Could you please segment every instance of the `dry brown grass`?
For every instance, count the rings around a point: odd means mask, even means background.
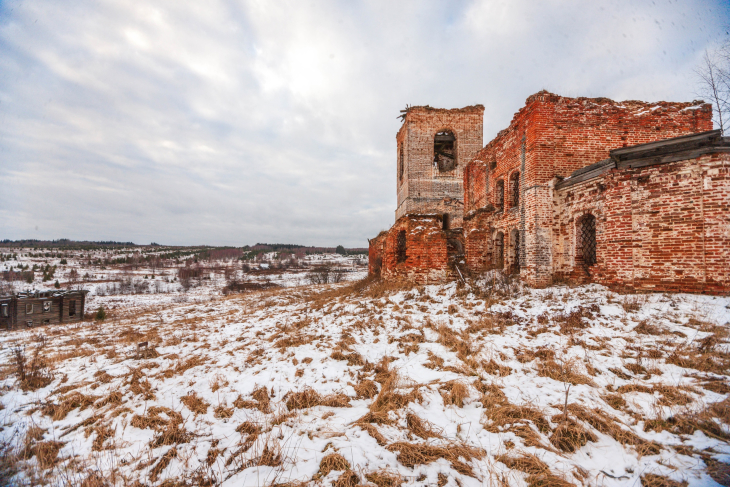
[[[631,295],[626,295],[620,302],[620,304],[626,313],[636,312],[636,311],[640,310],[642,306],[648,302],[648,294],[633,294]]]
[[[593,381],[587,376],[576,371],[577,367],[574,358],[566,361],[560,361],[550,360],[540,361],[537,368],[538,375],[550,378],[557,381],[569,383],[575,385],[584,384],[589,385],[593,385]]]
[[[667,332],[655,326],[650,324],[645,320],[643,320],[632,330],[637,333],[656,336],[665,334]]]
[[[160,475],[164,470],[169,465],[173,458],[176,458],[178,454],[177,450],[174,446],[166,452],[160,459],[157,463],[151,470],[149,476],[150,481],[156,482]]]
[[[721,341],[714,335],[710,335],[693,346],[679,346],[670,354],[666,361],[684,368],[697,370],[703,372],[709,372],[721,375],[727,375],[730,370],[730,353],[717,346]]]
[[[468,366],[474,369],[478,367],[477,361],[473,358],[479,350],[471,348],[473,347],[468,343],[471,341],[467,332],[463,337],[455,331],[445,325],[439,325],[436,330],[439,335],[438,342],[456,353],[457,357]]]
[[[184,374],[184,372],[194,367],[200,366],[206,363],[207,359],[201,356],[192,356],[184,360],[179,360],[173,369],[176,374]]]
[[[364,422],[362,418],[355,423],[356,425],[365,431],[372,437],[373,437],[380,446],[384,446],[388,443],[386,439],[378,430],[374,425],[367,421]]]
[[[403,481],[403,479],[401,475],[397,473],[391,472],[388,470],[381,470],[373,472],[365,474],[365,479],[374,484],[378,487],[397,487],[401,485]]]
[[[443,358],[436,356],[433,352],[429,350],[428,353],[428,361],[422,365],[427,368],[436,370],[442,368],[445,362]]]
[[[303,333],[296,333],[296,334],[282,338],[278,340],[274,343],[274,347],[280,350],[285,350],[296,347],[302,346],[310,343],[314,340],[314,336],[307,335]]]
[[[458,381],[451,381],[441,385],[445,392],[441,394],[445,405],[455,405],[458,407],[464,407],[464,400],[470,396],[468,386],[462,382]]]
[[[346,471],[351,469],[350,463],[341,455],[337,453],[332,453],[322,458],[318,472],[314,475],[313,480],[317,480],[328,475],[332,471]]]
[[[489,421],[485,427],[488,431],[495,433],[499,432],[503,429],[519,423],[525,424],[530,423],[534,424],[541,433],[549,433],[551,429],[549,423],[542,413],[538,409],[528,406],[517,406],[506,402],[506,403],[495,406],[485,411],[485,416]]]
[[[596,436],[571,419],[562,417],[564,415],[558,415],[552,420],[561,420],[550,437],[550,442],[557,448],[565,452],[572,453],[587,444],[588,441],[594,442],[597,440]]]
[[[719,484],[725,486],[730,486],[730,464],[719,461],[712,458],[708,456],[703,456],[703,460],[707,466],[707,473]]]
[[[42,437],[42,431],[39,437],[33,434],[30,430],[26,436],[26,445],[19,457],[28,461],[31,457],[36,457],[39,467],[43,470],[54,467],[58,460],[58,455],[64,444],[63,442],[50,440],[46,441],[39,441]]]
[[[236,429],[236,431],[242,434],[252,435],[256,435],[260,434],[262,430],[260,425],[247,421],[239,425]]]
[[[339,407],[351,407],[349,397],[343,394],[332,394],[323,396],[311,388],[307,388],[299,392],[294,392],[287,395],[286,405],[289,410],[301,409],[305,409],[318,406]]]
[[[512,373],[512,369],[508,366],[499,364],[494,361],[492,358],[489,362],[482,362],[482,367],[484,371],[492,375],[503,377],[510,375]]]
[[[432,424],[420,418],[416,414],[408,412],[406,416],[407,429],[413,434],[423,439],[434,438],[442,438],[441,434],[434,431]]]
[[[406,406],[411,402],[421,402],[423,399],[417,387],[411,388],[411,392],[405,393],[398,392],[398,385],[399,379],[396,373],[391,371],[389,378],[382,386],[380,391],[369,407],[370,413],[358,421],[365,422],[387,422],[379,418],[387,418],[388,411],[397,410]]]
[[[26,357],[25,347],[16,347],[12,348],[13,363],[18,379],[20,387],[23,391],[33,391],[48,386],[53,380],[51,364],[47,359],[44,351],[46,342],[44,341],[35,348],[30,360]]]
[[[192,439],[192,435],[182,426],[183,420],[180,413],[168,408],[162,407],[154,406],[149,409],[145,415],[133,415],[129,425],[142,429],[150,428],[154,430],[156,434],[150,444],[153,448],[165,445],[173,445],[181,443],[187,443]]]
[[[656,385],[648,386],[640,384],[627,384],[618,388],[617,393],[622,394],[633,392],[647,393],[650,394],[659,393],[660,397],[656,403],[664,406],[684,406],[693,402],[692,397],[687,394],[680,387],[664,385]]]
[[[100,425],[92,430],[96,435],[92,444],[92,451],[101,451],[105,449],[109,449],[113,446],[107,447],[103,446],[108,439],[113,439],[116,433],[115,429],[114,429],[107,425]]]
[[[699,411],[679,414],[665,419],[658,419],[646,421],[645,426],[645,432],[650,430],[657,431],[667,430],[675,434],[686,434],[690,435],[699,430],[708,436],[725,442],[730,441],[730,434],[723,428],[722,424],[730,425],[730,398],[727,398],[720,402],[711,404]]]
[[[641,476],[641,487],[686,487],[689,483],[685,481],[680,482],[672,480],[670,478],[656,474],[648,473]]]
[[[354,386],[358,398],[364,398],[369,399],[375,397],[378,393],[378,389],[377,384],[373,381],[365,379],[358,384]]]
[[[42,412],[56,421],[62,420],[67,416],[69,412],[75,409],[83,410],[93,405],[98,398],[98,396],[88,396],[78,392],[74,392],[65,396],[61,397],[58,403],[47,403],[42,408]]]
[[[129,391],[136,395],[141,395],[145,401],[155,400],[155,396],[152,390],[152,386],[140,368],[130,368],[130,373],[128,374],[126,383],[129,387]]]
[[[707,390],[720,394],[730,394],[730,385],[725,377],[709,377],[705,379],[705,381],[700,384],[701,387]]]
[[[333,487],[354,487],[360,484],[360,477],[356,473],[351,470],[349,470],[342,473],[335,482],[331,483]]]
[[[199,414],[206,414],[209,406],[209,403],[206,402],[201,398],[196,395],[198,394],[194,392],[180,398],[181,402],[192,412],[197,416]]]
[[[472,447],[459,443],[453,443],[442,446],[438,446],[403,442],[397,442],[388,446],[386,449],[392,452],[398,452],[397,459],[401,464],[412,469],[416,465],[424,465],[443,458],[450,462],[452,467],[458,472],[464,475],[475,477],[471,467],[465,462],[469,462],[473,459],[479,459],[487,455],[484,450]]]
[[[551,472],[550,468],[534,454],[526,454],[519,457],[515,457],[504,455],[497,456],[496,460],[502,463],[511,469],[517,470],[528,474],[526,481],[529,487],[573,487],[573,484]]]
[[[470,322],[465,332],[472,334],[484,331],[489,334],[502,334],[507,326],[512,324],[508,317],[501,314],[490,313],[480,317],[478,321],[474,322]]]
[[[520,348],[515,351],[515,355],[517,359],[520,363],[527,363],[537,359],[545,361],[552,360],[555,358],[555,353],[552,349],[541,347],[531,349],[533,348]]]
[[[643,439],[624,427],[621,423],[610,416],[602,410],[597,408],[590,410],[583,407],[577,404],[569,404],[568,409],[569,413],[574,415],[578,420],[583,421],[602,433],[610,436],[623,445],[629,445],[634,447],[640,456],[657,454],[661,451],[661,447],[657,444]]]
[[[497,385],[493,384],[485,384],[478,380],[475,380],[473,385],[481,394],[479,401],[483,406],[485,410],[490,410],[496,407],[508,405],[509,403],[505,395]]]
[[[580,330],[586,329],[590,327],[589,320],[595,317],[594,313],[600,312],[600,308],[597,304],[593,304],[587,307],[579,307],[568,313],[564,313],[558,314],[553,317],[553,321],[559,324],[561,334],[572,334]]]
[[[214,413],[215,418],[223,419],[227,419],[233,416],[234,411],[234,407],[227,407],[224,405],[220,405],[215,408]]]
[[[345,354],[338,350],[336,350],[331,354],[331,358],[342,361],[347,361],[349,366],[357,366],[365,364],[362,357],[358,352],[353,352],[349,354]]]

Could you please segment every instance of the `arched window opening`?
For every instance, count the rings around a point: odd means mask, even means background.
[[[401,181],[403,180],[404,172],[404,144],[401,142],[399,145],[399,155],[398,170],[399,180]]]
[[[441,172],[448,172],[453,170],[457,166],[456,155],[456,139],[453,133],[447,129],[436,134],[434,138],[434,166]]]
[[[498,232],[495,237],[494,246],[494,263],[496,269],[503,269],[504,265],[504,236],[503,232]]]
[[[443,214],[442,225],[442,229],[445,230],[449,230],[450,228],[450,216],[448,213],[444,213],[446,214]]]
[[[519,273],[521,266],[520,257],[521,249],[520,234],[519,230],[515,229],[511,232],[510,236],[512,251],[512,273]]]
[[[406,244],[406,230],[400,230],[397,235],[396,248],[396,255],[397,263],[405,262],[406,258],[406,253],[407,249]]]
[[[596,264],[597,260],[596,225],[596,220],[594,216],[589,213],[580,218],[577,223],[578,237],[578,251],[576,257],[587,272],[588,268]]]
[[[495,194],[495,207],[500,210],[503,209],[504,203],[504,180],[499,179],[496,183]]]
[[[510,179],[511,193],[511,206],[517,208],[515,207],[519,207],[520,199],[520,172],[516,172],[512,174]]]

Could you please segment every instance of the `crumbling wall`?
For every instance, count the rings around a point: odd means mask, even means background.
[[[404,116],[404,122],[397,135],[397,155],[398,161],[396,173],[397,198],[396,220],[409,213],[432,214],[442,209],[449,200],[463,202],[463,176],[466,165],[483,146],[483,106],[477,105],[458,109],[438,109],[426,106],[410,107]],[[440,133],[451,134],[455,137],[453,154],[455,158],[453,163],[445,164],[441,161],[435,161],[435,157],[440,157],[435,151],[436,137]],[[460,223],[464,211],[462,206],[444,208],[451,211],[452,221]]]
[[[369,240],[369,256],[368,275],[371,277],[380,277],[382,268],[383,258],[383,245],[388,231],[383,231],[374,238]]]
[[[588,280],[615,288],[678,292],[727,293],[730,289],[730,172],[730,153],[716,153],[688,160],[633,169],[614,169],[603,176],[558,190],[553,193],[556,221],[553,231],[554,274],[583,282]],[[596,216],[597,263],[586,272],[576,263],[577,235],[576,221],[587,212]]]
[[[464,171],[465,222],[478,210],[493,207],[496,211],[483,223],[495,229],[518,225],[521,239],[520,277],[532,286],[546,286],[552,281],[554,246],[552,242],[553,211],[549,183],[555,177],[567,177],[574,171],[606,158],[613,149],[712,129],[710,105],[699,102],[684,103],[627,101],[619,102],[604,98],[567,98],[543,91],[528,98],[525,107],[516,113],[509,127],[502,131],[477,154]],[[483,238],[482,232],[473,231],[478,225],[465,223],[467,262],[475,266],[475,271],[488,267],[481,256],[485,243],[469,242],[470,238]],[[511,181],[519,181],[519,205],[512,202]],[[501,200],[496,199],[500,183],[504,188]]]
[[[449,263],[449,231],[442,230],[442,222],[441,215],[406,215],[398,220],[382,239],[382,261],[381,276],[386,279],[395,280],[399,279],[422,283],[433,283],[442,281],[450,278],[451,274]],[[399,257],[399,248],[398,241],[400,231],[405,237],[405,248],[403,257]]]

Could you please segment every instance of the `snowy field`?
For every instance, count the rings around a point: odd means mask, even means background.
[[[508,283],[495,287],[489,282],[418,287],[359,282],[327,286],[294,287],[224,296],[211,286],[169,295],[93,296],[87,310],[104,303],[110,312],[105,321],[2,333],[0,389],[4,482],[22,485],[153,485],[178,486],[351,485],[560,486],[700,486],[727,485],[730,480],[730,403],[728,393],[730,298],[677,294],[619,295],[596,285],[535,290]],[[17,362],[24,363],[24,379]]]

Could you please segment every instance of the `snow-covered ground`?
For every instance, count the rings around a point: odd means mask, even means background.
[[[28,290],[51,290],[57,282],[60,289],[87,289],[92,304],[107,303],[127,303],[139,301],[141,295],[168,295],[140,299],[148,302],[171,302],[194,301],[200,295],[208,296],[220,292],[231,282],[254,282],[285,287],[293,287],[311,284],[311,271],[325,267],[333,268],[344,282],[363,279],[367,274],[367,255],[309,254],[300,259],[292,255],[273,252],[258,255],[255,260],[242,260],[238,258],[198,259],[207,248],[138,247],[132,248],[79,250],[75,249],[46,249],[0,248],[0,272],[13,271],[16,279],[9,282],[0,279],[0,296]],[[181,269],[198,271],[196,275],[186,280],[178,278]],[[25,282],[22,272],[35,269],[33,281]],[[94,299],[113,296],[112,299]]]
[[[618,295],[599,286],[559,287],[537,290],[506,286],[497,294],[482,283],[406,287],[357,283],[332,286],[283,288],[249,294],[223,296],[206,286],[172,298],[162,294],[93,297],[92,307],[104,302],[111,311],[105,322],[2,333],[1,417],[6,459],[16,467],[14,482],[59,485],[192,485],[258,486],[298,482],[322,485],[512,485],[727,485],[730,459],[729,342],[730,298],[678,294]],[[26,382],[19,380],[14,350],[25,346]]]

